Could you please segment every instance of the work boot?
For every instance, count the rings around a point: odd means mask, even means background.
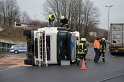
[[[79,61],[77,61],[77,66],[79,66]]]
[[[103,62],[105,62],[105,59],[102,59]]]
[[[95,58],[94,61],[94,63],[97,63],[98,62]]]
[[[98,63],[98,61],[94,61],[94,63]]]

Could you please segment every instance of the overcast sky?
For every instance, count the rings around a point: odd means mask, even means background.
[[[110,8],[110,23],[124,23],[124,9],[123,11],[124,7],[124,0],[91,0],[94,1],[94,5],[99,8],[100,16],[100,21],[99,28],[109,29],[108,28],[108,21],[107,23],[108,19],[108,13],[107,15],[108,11],[108,8],[104,7],[108,5],[112,5],[114,6]],[[43,5],[45,0],[17,0],[19,6],[22,11],[26,11],[32,19],[38,19],[42,21],[42,20],[44,21],[46,16],[43,10]]]

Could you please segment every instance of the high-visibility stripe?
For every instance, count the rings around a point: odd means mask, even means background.
[[[77,60],[80,60],[80,58],[77,58]]]
[[[83,47],[84,43],[78,43],[78,51],[77,53],[80,54],[85,54]],[[82,46],[82,51],[79,47],[79,46]]]

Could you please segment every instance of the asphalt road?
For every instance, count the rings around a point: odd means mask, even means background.
[[[122,57],[111,56],[107,51],[106,53],[106,62],[102,62],[100,58],[100,61],[98,63],[94,63],[93,60],[87,60],[87,65],[88,70],[80,70],[80,67],[82,66],[76,66],[78,65],[74,64],[70,66],[66,66],[50,65],[47,67],[34,67],[30,66],[24,67],[13,68],[13,69],[0,70],[0,82],[124,82],[124,66],[123,61],[124,63],[124,58]],[[89,54],[93,54],[94,56],[93,48],[89,49]]]

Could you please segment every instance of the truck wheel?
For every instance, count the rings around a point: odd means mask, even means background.
[[[17,50],[15,50],[14,53],[17,54],[20,52]]]

